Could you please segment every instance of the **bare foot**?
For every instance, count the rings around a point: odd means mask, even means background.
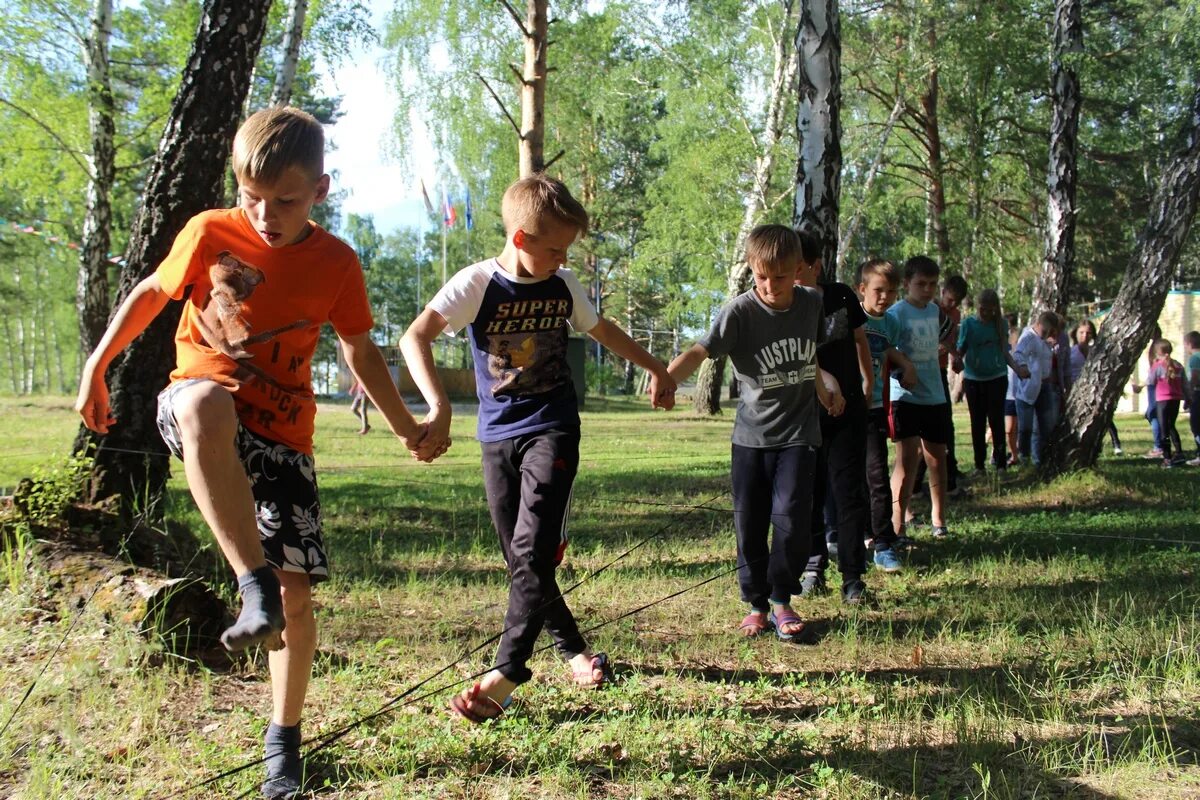
[[[574,681],[579,688],[591,689],[598,688],[608,680],[607,669],[607,658],[604,654],[594,655],[589,649],[569,659]]]

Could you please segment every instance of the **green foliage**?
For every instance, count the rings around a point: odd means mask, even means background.
[[[90,458],[71,456],[60,462],[50,462],[36,466],[28,478],[19,485],[14,496],[14,503],[23,520],[42,525],[49,524],[61,518],[69,504],[80,497],[91,470],[92,462]]]

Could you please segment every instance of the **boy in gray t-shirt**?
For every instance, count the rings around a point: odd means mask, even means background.
[[[741,595],[751,609],[738,628],[746,637],[761,634],[773,626],[780,640],[790,640],[802,633],[805,625],[790,606],[791,595],[800,593],[799,578],[807,560],[816,447],[821,444],[817,401],[836,416],[844,404],[835,380],[817,367],[816,350],[824,331],[823,301],[815,291],[793,286],[801,251],[798,235],[786,226],[766,225],[753,229],[746,242],[746,259],[753,273],[754,287],[722,307],[710,332],[672,361],[667,371],[677,383],[689,377],[706,357],[729,356],[741,388],[733,433],[731,472]]]

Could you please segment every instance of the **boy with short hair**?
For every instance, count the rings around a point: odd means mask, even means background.
[[[853,605],[864,601],[866,560],[864,541],[869,509],[863,478],[866,468],[866,433],[867,397],[873,394],[874,374],[871,367],[871,356],[864,325],[867,318],[853,289],[838,281],[821,281],[823,262],[820,238],[805,231],[799,232],[801,255],[796,284],[816,291],[822,302],[826,328],[817,353],[819,367],[834,377],[845,403],[842,413],[835,416],[818,409],[822,442],[817,449],[816,476],[813,495],[812,545],[801,581],[802,593],[807,596],[824,590],[825,571],[835,547],[843,602]],[[831,510],[832,538],[825,533],[825,511]]]
[[[898,321],[885,313],[895,302],[900,282],[900,272],[892,262],[882,259],[872,259],[860,265],[858,282],[863,310],[866,316],[865,330],[872,361],[872,370],[875,377],[867,415],[866,480],[870,504],[870,528],[873,541],[874,563],[885,572],[898,572],[902,567],[896,548],[897,534],[893,524],[893,499],[888,471],[890,434],[888,420],[891,403],[889,380],[895,369],[900,371],[899,379],[902,386],[911,389],[919,383],[914,364],[897,348],[901,333]]]
[[[950,346],[954,332],[954,324],[933,300],[940,272],[938,264],[927,256],[915,256],[906,262],[904,268],[905,298],[888,309],[887,314],[897,322],[900,332],[898,349],[912,362],[918,377],[917,386],[905,387],[897,375],[890,378],[889,390],[893,399],[890,409],[889,426],[897,446],[897,456],[892,478],[892,493],[894,498],[893,525],[899,535],[903,535],[905,518],[916,477],[917,465],[923,453],[929,476],[932,536],[942,538],[949,534],[945,521],[946,485],[946,445],[951,434],[947,421],[949,400],[939,365],[939,348]]]
[[[539,174],[516,181],[504,193],[501,210],[508,240],[501,255],[462,269],[441,289],[403,335],[401,346],[410,372],[429,405],[428,437],[440,448],[449,442],[450,405],[433,363],[432,342],[443,330],[452,335],[468,327],[479,402],[477,437],[481,444],[484,480],[491,514],[510,575],[509,602],[495,668],[450,701],[454,713],[475,724],[499,716],[508,706],[513,690],[533,677],[527,666],[540,631],[546,627],[560,653],[569,661],[577,686],[596,689],[609,679],[607,655],[594,653],[584,640],[556,582],[554,574],[566,548],[566,528],[572,488],[579,461],[580,422],[577,398],[566,358],[568,325],[649,372],[653,406],[671,408],[675,386],[664,365],[593,309],[577,278],[564,267],[569,247],[588,231],[588,213],[562,182]]]
[[[84,369],[76,407],[88,428],[104,434],[113,423],[104,376],[109,362],[152,322],[171,299],[186,299],[176,335],[177,364],[168,387],[159,395],[158,426],[171,452],[183,461],[190,490],[237,578],[243,605],[237,620],[220,638],[230,651],[261,644],[268,649],[274,709],[266,735],[267,797],[291,797],[301,790],[300,719],[317,641],[310,587],[328,577],[312,451],[315,406],[310,367],[322,323],[333,324],[352,372],[398,437],[413,454],[427,460],[437,455],[395,388],[382,355],[369,336],[373,324],[359,261],[350,247],[308,219],[310,210],[327,197],[330,179],[323,169],[324,135],[318,120],[295,108],[274,108],[253,114],[239,129],[233,145],[233,169],[239,183],[239,207],[200,213],[186,224],[163,263],[137,286],[121,306]]]
[[[742,634],[755,637],[773,627],[780,640],[792,640],[804,631],[804,623],[791,607],[791,597],[800,592],[799,578],[809,551],[814,473],[821,434],[816,407],[818,401],[834,414],[841,413],[842,398],[829,390],[817,365],[816,350],[825,330],[821,299],[815,290],[794,286],[802,246],[795,231],[783,225],[761,225],[752,230],[746,242],[746,259],[753,275],[753,288],[723,305],[709,332],[672,361],[668,371],[677,383],[688,378],[705,358],[728,355],[741,388],[732,437],[731,471],[740,591],[750,610],[738,626]]]
[[[1051,311],[1045,311],[1028,327],[1023,331],[1012,354],[1017,378],[1014,390],[1018,416],[1018,449],[1021,461],[1040,466],[1042,453],[1041,443],[1048,439],[1057,424],[1058,416],[1057,393],[1044,385],[1053,368],[1053,349],[1058,339],[1060,321],[1058,315]],[[1043,434],[1032,450],[1035,416],[1037,427]]]
[[[1186,365],[1186,371],[1184,383],[1188,398],[1190,430],[1197,449],[1197,456],[1186,463],[1190,466],[1200,466],[1200,331],[1193,330],[1184,335],[1184,342]]]

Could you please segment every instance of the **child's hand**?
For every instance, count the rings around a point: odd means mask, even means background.
[[[74,407],[81,416],[86,427],[98,433],[107,434],[109,427],[116,422],[111,412],[109,392],[103,374],[96,376],[90,362],[85,368],[81,379],[79,392]]]
[[[676,382],[667,370],[663,369],[661,373],[651,373],[649,392],[651,398],[652,408],[662,408],[670,411],[675,405],[675,392],[677,388]]]
[[[408,447],[415,458],[428,463],[444,454],[450,447],[452,443],[449,431],[450,427],[451,413],[433,408],[421,423],[421,427],[424,431],[424,436]]]
[[[843,396],[839,390],[838,392],[830,394],[829,401],[825,406],[828,413],[834,417],[840,416],[843,412],[845,407],[845,401]]]
[[[910,363],[908,366],[904,367],[900,380],[901,386],[906,389],[914,389],[919,383],[919,378],[915,366]]]
[[[1015,371],[1019,378],[1023,380],[1028,380],[1031,376],[1031,372],[1027,367],[1023,366],[1019,366],[1017,370]]]
[[[963,372],[964,367],[963,358],[959,355],[956,354],[951,357],[950,364],[951,369],[955,374]]]

